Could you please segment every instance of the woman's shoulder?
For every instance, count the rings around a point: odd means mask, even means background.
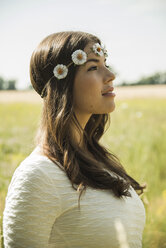
[[[41,154],[41,151],[39,146],[37,146],[31,153],[30,155],[25,158],[15,170],[13,175],[9,186],[9,191],[11,187],[18,185],[20,186],[21,184],[25,186],[30,184],[31,185],[39,183],[41,184],[43,181],[43,185],[50,184],[57,182],[64,177],[65,177],[65,173],[54,163],[48,158],[45,156]]]
[[[50,172],[48,171],[54,172],[59,170],[61,169],[57,166],[61,164],[58,161],[57,164],[53,163],[50,159],[41,153],[41,148],[38,146],[36,146],[29,156],[26,157],[20,164],[17,168],[16,170],[28,172],[34,173],[32,172],[40,171],[44,173],[45,172]]]
[[[18,168],[20,168],[20,169],[24,167],[25,166],[27,170],[31,168],[31,169],[38,168],[48,167],[52,168],[55,165],[49,158],[42,154],[40,146],[36,146],[32,152],[21,162]]]

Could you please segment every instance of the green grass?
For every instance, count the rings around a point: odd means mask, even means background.
[[[130,99],[116,102],[116,109],[111,115],[111,123],[110,127],[104,135],[101,141],[114,153],[118,156],[129,174],[141,183],[147,182],[147,189],[142,198],[146,211],[146,224],[143,236],[143,248],[162,248],[166,247],[166,171],[166,114],[165,116],[166,103],[165,99]],[[20,163],[34,148],[34,138],[40,117],[41,109],[41,105],[37,104],[14,103],[12,104],[0,104],[0,114],[1,118],[0,133],[0,215],[2,216],[8,186],[14,171]]]

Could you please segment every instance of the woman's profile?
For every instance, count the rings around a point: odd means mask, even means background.
[[[21,248],[25,247],[38,248],[114,248],[125,247],[120,244],[126,242],[126,247],[134,248],[142,248],[142,235],[145,223],[145,209],[139,195],[143,193],[145,186],[141,186],[135,179],[128,175],[117,156],[113,154],[100,143],[100,139],[104,133],[106,125],[109,121],[109,114],[115,110],[113,81],[115,76],[108,66],[106,60],[108,55],[105,47],[97,37],[89,33],[68,31],[51,34],[43,40],[32,53],[30,64],[30,76],[32,85],[35,90],[43,99],[43,109],[39,128],[36,137],[35,149],[17,168],[14,173],[8,189],[3,216],[3,225],[4,247],[9,248]],[[125,235],[125,240],[121,240],[119,230]],[[123,229],[118,229],[119,223]]]

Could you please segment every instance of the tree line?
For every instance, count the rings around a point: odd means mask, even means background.
[[[14,79],[6,80],[1,77],[0,78],[0,90],[16,90],[17,89],[16,86],[17,81]]]
[[[130,83],[126,82],[123,82],[119,85],[121,86],[142,85],[151,85],[162,84],[166,84],[166,72],[161,73],[158,72],[152,75],[147,77],[143,77],[140,79],[134,82]]]
[[[158,72],[152,75],[147,77],[143,77],[140,79],[136,81],[131,83],[125,82],[124,81],[118,86],[124,86],[141,85],[151,85],[162,84],[166,84],[166,72]],[[1,77],[0,78],[0,90],[17,90],[16,83],[17,85],[17,81],[15,79],[7,80],[6,80]],[[27,90],[32,89],[32,85],[29,85],[27,88]]]

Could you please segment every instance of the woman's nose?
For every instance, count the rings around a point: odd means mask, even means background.
[[[107,71],[105,75],[104,82],[107,83],[111,81],[115,80],[115,74],[111,71],[107,69]]]

